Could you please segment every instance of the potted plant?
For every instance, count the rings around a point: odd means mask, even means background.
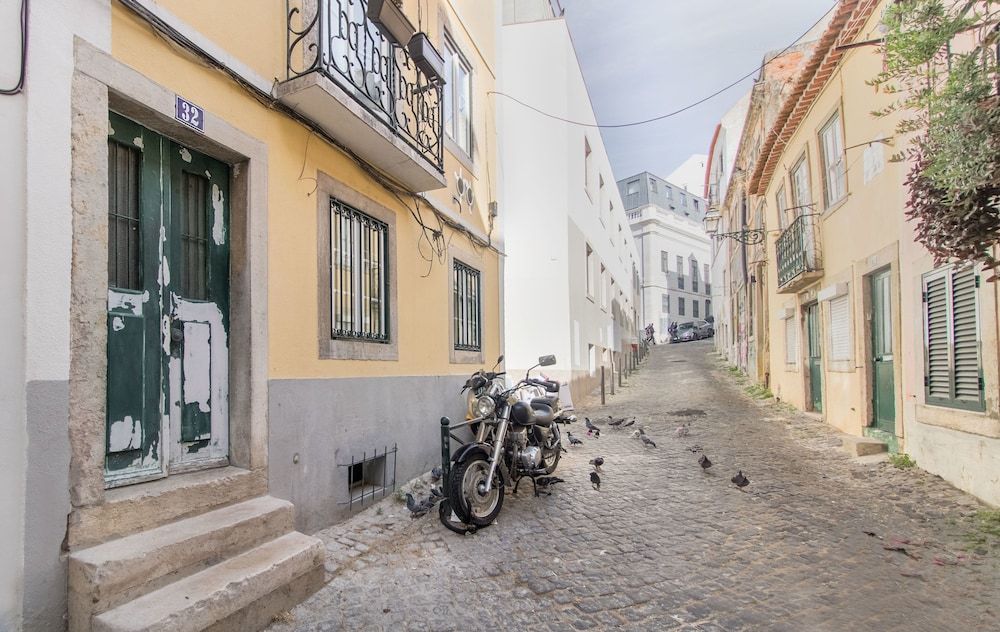
[[[384,35],[393,43],[399,46],[405,45],[413,36],[416,29],[403,12],[399,3],[393,0],[369,0],[366,13],[367,18],[378,26]]]
[[[420,70],[427,76],[430,83],[443,85],[446,81],[444,74],[444,60],[442,56],[433,45],[426,33],[418,32],[410,39],[407,45],[408,52]]]

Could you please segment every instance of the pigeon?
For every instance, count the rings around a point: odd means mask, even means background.
[[[443,490],[439,487],[432,487],[430,491],[431,493],[429,500],[434,500],[436,501],[444,497]]]
[[[644,434],[641,434],[640,438],[645,446],[649,447],[650,446],[654,448],[657,446],[654,441]]]
[[[593,432],[593,436],[595,439],[599,439],[600,437],[600,430],[599,428],[595,428]]]
[[[442,478],[443,474],[443,469],[439,466],[435,466],[431,471],[431,477],[434,482],[438,481]]]
[[[588,418],[590,417],[585,417],[585,425],[588,430],[588,434],[590,434],[595,430],[599,432],[599,428]]]
[[[699,445],[694,445],[689,447],[688,446],[687,450],[693,453],[702,452],[702,447]]]
[[[593,458],[589,463],[594,466],[595,470],[598,472],[602,471],[601,468],[605,462],[604,458],[600,456]]]
[[[622,425],[623,428],[631,426],[635,424],[636,423],[636,419],[634,416],[632,419]]]
[[[732,477],[731,481],[739,488],[745,487],[750,484],[750,480],[744,476],[741,470],[736,475]]]
[[[538,496],[542,494],[551,495],[550,487],[556,484],[565,482],[564,479],[553,476],[543,476],[534,479],[534,484],[535,496]]]
[[[595,490],[600,491],[601,480],[597,472],[595,471],[590,473],[590,479],[592,486]]]
[[[431,497],[423,501],[417,502],[411,494],[407,492],[406,497],[406,504],[407,508],[411,513],[411,518],[417,518],[423,516],[434,506],[435,502]]]
[[[610,414],[608,417],[608,426],[618,427],[622,425],[626,421],[625,417],[614,419]]]
[[[706,455],[702,454],[698,461],[704,471],[712,467],[712,463]]]
[[[687,425],[681,425],[676,428],[675,432],[675,436],[679,437],[683,437],[688,435],[689,429]]]
[[[570,442],[570,445],[582,445],[583,443],[584,442],[571,434],[573,433],[567,432],[567,436]]]

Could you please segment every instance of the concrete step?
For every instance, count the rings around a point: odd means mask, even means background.
[[[292,531],[294,523],[294,509],[290,502],[268,496],[262,496],[174,522],[72,553],[69,560],[70,607],[76,620],[88,621],[92,614],[111,609],[220,562]]]
[[[848,435],[841,436],[842,442],[842,448],[852,456],[857,457],[869,456],[888,451],[888,445],[884,442],[873,438]]]
[[[288,594],[283,588],[294,584],[303,578],[321,578],[324,548],[319,539],[296,532],[291,532],[94,617],[92,632],[190,632],[261,629],[272,614],[288,607]],[[252,623],[238,614],[247,609],[253,609]],[[291,595],[296,601],[300,595]]]

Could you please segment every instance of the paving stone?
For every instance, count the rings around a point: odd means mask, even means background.
[[[273,623],[272,631],[532,629],[545,630],[689,630],[739,632],[746,630],[996,630],[1000,605],[1000,556],[996,543],[975,556],[964,548],[979,502],[920,470],[898,470],[884,463],[853,463],[838,446],[837,434],[822,422],[746,397],[711,354],[709,342],[659,347],[607,404],[578,411],[599,421],[609,416],[633,415],[658,446],[648,450],[626,430],[605,429],[599,440],[588,438],[565,454],[556,473],[566,480],[547,497],[508,496],[497,524],[470,536],[454,535],[437,522],[436,513],[412,521],[401,503],[390,498],[316,535],[327,543],[330,583],[294,610],[294,623]],[[600,493],[590,488],[588,460],[599,454],[606,458]],[[742,492],[728,481],[739,468],[752,480]],[[894,537],[918,559],[883,548]],[[714,468],[704,473],[696,462],[702,452],[712,459]],[[677,438],[673,429],[690,421],[689,436]]]

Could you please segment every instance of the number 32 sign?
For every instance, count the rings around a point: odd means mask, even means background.
[[[186,100],[179,96],[176,96],[175,103],[175,118],[186,125],[200,132],[204,133],[204,110],[200,107]]]

